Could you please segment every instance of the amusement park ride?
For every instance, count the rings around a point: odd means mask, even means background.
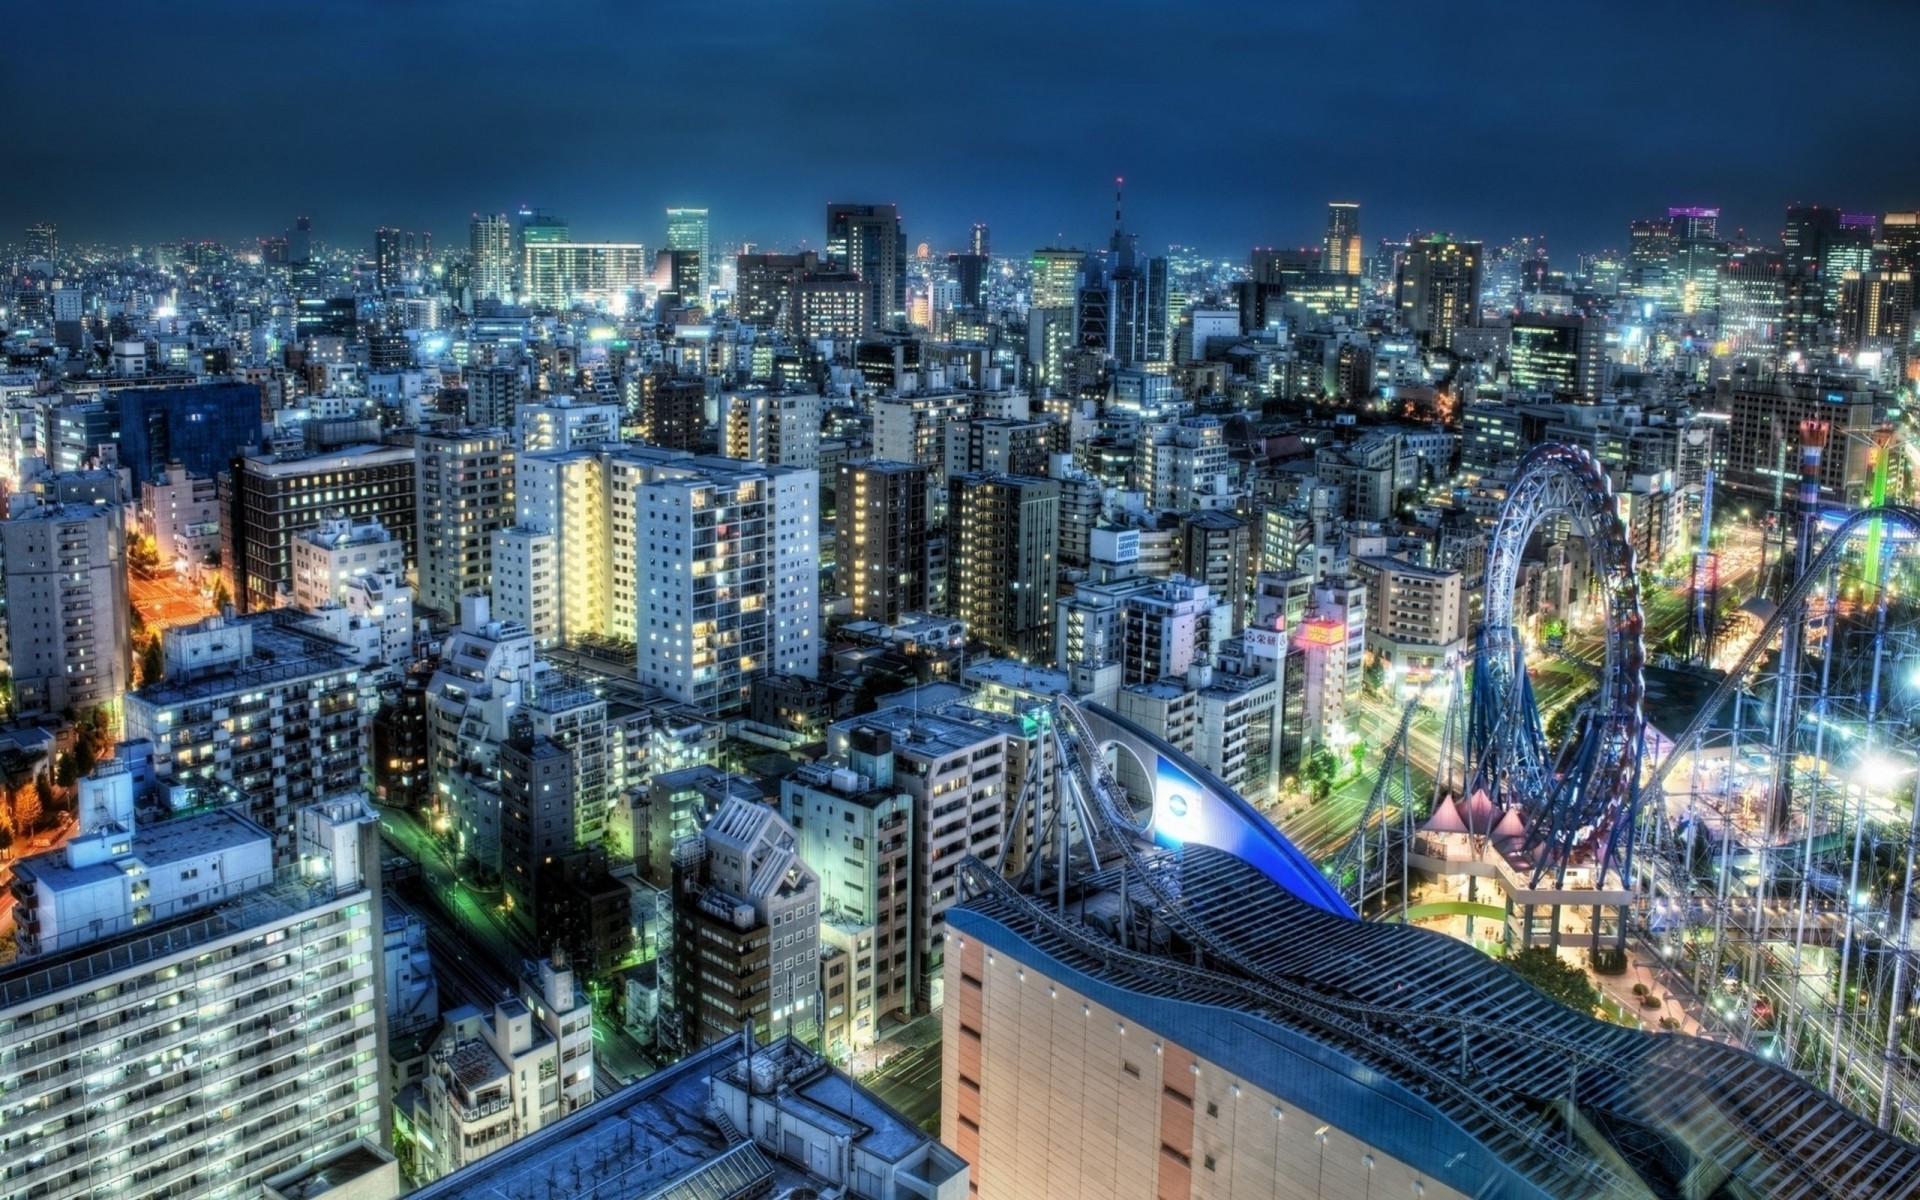
[[[1884,503],[1885,438],[1870,507],[1828,514],[1818,487],[1827,428],[1812,421],[1801,429],[1801,484],[1792,580],[1777,588],[1764,622],[1725,674],[1689,667],[1707,695],[1677,734],[1650,727],[1637,567],[1604,472],[1580,449],[1540,445],[1521,463],[1489,545],[1483,625],[1472,662],[1454,664],[1430,786],[1408,765],[1408,734],[1421,701],[1409,703],[1380,768],[1365,817],[1325,870],[1354,908],[1397,919],[1418,880],[1482,902],[1471,911],[1504,916],[1497,939],[1511,946],[1584,947],[1597,970],[1620,971],[1633,954],[1662,965],[1672,987],[1693,994],[1705,1029],[1791,1068],[1884,1128],[1912,1139],[1920,1130],[1911,913],[1920,759],[1915,699],[1920,690],[1919,617],[1920,509]],[[1561,519],[1586,542],[1606,647],[1594,690],[1557,753],[1547,743],[1514,620],[1514,588],[1524,547],[1543,522]],[[1712,642],[1696,586],[1694,646],[1707,660]]]

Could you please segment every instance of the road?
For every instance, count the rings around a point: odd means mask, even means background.
[[[928,1133],[938,1135],[940,1099],[940,1077],[942,1061],[942,1042],[937,1039],[927,1044],[906,1049],[894,1055],[880,1069],[865,1076],[861,1083]]]
[[[503,989],[510,989],[519,964],[533,956],[493,909],[491,894],[477,889],[461,878],[442,844],[412,811],[395,808],[378,808],[383,842],[420,866],[420,879],[399,885],[397,892],[427,924],[436,977],[467,1002],[488,1010]],[[620,1085],[652,1073],[656,1066],[618,1020],[619,996],[602,992],[594,1010],[596,1090],[600,1076]]]

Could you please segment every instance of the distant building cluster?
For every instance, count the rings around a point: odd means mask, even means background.
[[[1101,244],[1010,249],[976,223],[945,250],[913,242],[895,205],[832,202],[807,248],[734,242],[706,207],[668,208],[661,242],[589,240],[545,209],[476,213],[462,238],[297,223],[250,246],[178,241],[123,251],[68,244],[45,222],[0,247],[0,655],[6,664],[0,857],[14,903],[0,913],[0,1197],[314,1195],[350,1177],[367,1191],[522,1195],[791,1195],[964,1198],[977,1152],[996,1188],[1026,1169],[1024,1072],[1067,1008],[1101,1014],[1086,1053],[1033,1098],[1146,1074],[1165,1089],[1127,1102],[1182,1135],[1112,1156],[1111,1131],[1083,1143],[1174,1195],[1277,1193],[1201,1185],[1242,1155],[1191,1110],[1234,1103],[1215,1075],[1238,1051],[1182,1026],[1183,1048],[1131,1035],[1173,1001],[1112,998],[1144,986],[1136,967],[1086,963],[999,908],[960,916],[966,870],[1015,875],[1056,854],[1030,814],[1052,807],[1061,765],[1045,722],[1056,696],[1095,706],[1158,739],[1277,822],[1304,803],[1330,758],[1364,757],[1410,693],[1467,662],[1479,629],[1489,532],[1523,455],[1546,440],[1585,448],[1606,473],[1640,565],[1684,564],[1715,488],[1775,529],[1807,425],[1829,430],[1820,497],[1853,506],[1886,485],[1880,429],[1920,372],[1912,323],[1920,215],[1794,206],[1777,238],[1723,230],[1713,207],[1632,220],[1621,250],[1551,258],[1540,240],[1364,236],[1360,204],[1331,203],[1319,239],[1223,259],[1142,245],[1117,200]],[[877,1063],[936,1012],[944,1019],[948,1126],[936,1141],[841,1071]],[[1544,526],[1524,562],[1515,612],[1536,638],[1585,611],[1595,569],[1579,540]],[[1314,1120],[1344,1157],[1331,1179],[1358,1195],[1375,1163],[1341,1091]],[[1268,1130],[1291,1092],[1263,1043],[1257,1100]],[[1397,1143],[1378,1178],[1447,1196]],[[995,1195],[1110,1194],[1027,1182]]]

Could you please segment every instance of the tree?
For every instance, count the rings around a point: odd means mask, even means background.
[[[145,643],[142,647],[139,660],[140,678],[140,686],[147,686],[159,681],[164,676],[164,661],[160,639],[156,636]]]
[[[214,586],[212,597],[213,606],[217,610],[223,610],[232,603],[232,596],[224,577],[217,577]]]
[[[1338,772],[1338,759],[1325,745],[1314,748],[1303,766],[1302,773],[1309,785],[1310,793],[1315,804],[1330,797]]]
[[[1590,1014],[1599,1006],[1601,995],[1583,970],[1569,965],[1552,950],[1545,947],[1530,947],[1506,956],[1506,965],[1522,978],[1550,997],[1580,1012]]]
[[[55,771],[55,783],[62,788],[71,788],[79,778],[73,754],[67,753],[59,756]]]

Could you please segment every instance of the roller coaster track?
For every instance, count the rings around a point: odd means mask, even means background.
[[[1349,903],[1358,908],[1358,902],[1367,892],[1366,842],[1375,820],[1385,822],[1388,818],[1394,779],[1400,775],[1394,767],[1405,762],[1410,729],[1421,703],[1416,699],[1407,703],[1403,709],[1396,730],[1380,763],[1374,785],[1355,831],[1322,869]],[[1410,795],[1402,795],[1401,806],[1411,805],[1414,798]],[[1353,883],[1346,883],[1350,870],[1353,874]],[[1384,872],[1385,861],[1375,865]]]
[[[1642,785],[1646,792],[1657,793],[1687,747],[1693,746],[1765,653],[1768,646],[1789,620],[1798,619],[1796,614],[1822,578],[1844,552],[1849,536],[1874,520],[1889,520],[1920,537],[1920,508],[1901,505],[1889,505],[1853,512],[1839,524],[1804,572],[1786,591],[1774,612],[1738,660],[1709,695],[1687,726],[1672,741],[1672,748]]]

